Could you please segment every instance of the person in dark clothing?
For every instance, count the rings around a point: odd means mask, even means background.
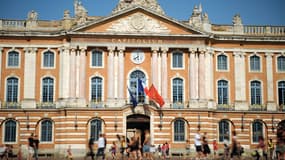
[[[94,156],[95,156],[93,149],[94,151],[94,139],[92,136],[89,140],[88,145],[89,151],[88,156],[91,156],[91,159],[94,160]]]
[[[28,139],[28,146],[29,144],[28,149],[28,160],[32,160],[32,157],[34,153],[34,135],[32,132],[31,135]]]
[[[38,160],[38,154],[39,144],[39,140],[37,135],[35,135],[33,140],[34,146],[34,154],[35,160]]]

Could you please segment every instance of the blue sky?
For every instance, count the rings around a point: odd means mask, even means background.
[[[285,0],[157,0],[168,16],[178,20],[188,20],[191,15],[194,5],[202,3],[203,11],[208,13],[211,23],[216,24],[232,24],[232,17],[238,12],[241,16],[244,24],[259,25],[281,25],[285,26]],[[39,19],[44,20],[57,20],[62,18],[64,10],[69,9],[73,14],[73,0],[1,0],[0,11],[0,19],[26,19],[28,11],[33,10],[37,11],[39,14]],[[119,0],[82,0],[83,4],[88,11],[88,14],[94,16],[106,16],[110,15],[113,8],[115,7]]]

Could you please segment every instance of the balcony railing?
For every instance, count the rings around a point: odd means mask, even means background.
[[[267,110],[266,106],[262,105],[260,105],[254,104],[256,105],[251,105],[249,109],[251,111],[266,111]]]
[[[233,111],[234,110],[234,106],[229,104],[217,104],[217,110],[228,111]]]
[[[20,109],[21,107],[21,103],[17,102],[3,102],[1,108],[4,109]]]
[[[104,103],[101,101],[93,101],[89,102],[89,106],[88,104],[89,108],[103,108],[104,107]]]
[[[279,111],[280,111],[284,112],[285,110],[285,104],[281,104],[280,106],[279,104]]]
[[[56,108],[56,104],[53,102],[41,102],[43,103],[39,103],[36,105],[37,109],[55,109]]]
[[[185,107],[185,103],[181,102],[176,102],[172,103],[172,104],[171,108],[176,109],[184,109]]]

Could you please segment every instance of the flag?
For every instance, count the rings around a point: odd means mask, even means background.
[[[133,105],[133,107],[136,107],[138,102],[137,101],[135,97],[133,95],[129,88],[128,89],[131,99],[131,101]]]
[[[143,92],[147,95],[148,95],[148,89],[145,83],[140,79],[138,79],[138,92],[144,93]]]
[[[161,108],[165,103],[163,99],[160,95],[157,90],[154,86],[155,85],[151,85],[150,89],[149,87],[148,95],[150,99],[151,99],[160,105]]]

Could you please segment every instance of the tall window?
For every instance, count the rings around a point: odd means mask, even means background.
[[[54,53],[50,51],[47,51],[43,53],[43,67],[54,67]]]
[[[254,104],[261,105],[261,101],[262,97],[261,92],[261,83],[258,81],[252,81],[251,84],[251,105],[256,105]]]
[[[15,51],[12,51],[8,53],[8,67],[18,67],[19,65],[19,53]]]
[[[172,54],[172,67],[175,68],[183,68],[183,53],[179,52],[175,52],[173,53]]]
[[[93,51],[92,50],[92,54],[91,61],[92,67],[102,67],[103,65],[103,53],[100,51],[95,51],[97,50]]]
[[[97,77],[93,77],[95,78],[92,78],[91,83],[91,101],[97,102],[101,102],[102,100],[102,78]]]
[[[53,96],[54,94],[54,80],[52,78],[46,77],[48,78],[44,78],[42,82],[42,102],[53,102],[54,100]]]
[[[139,92],[138,85],[138,79],[139,79],[143,82],[145,82],[146,78],[145,80],[145,74],[142,72],[137,70],[137,71],[132,72],[130,76],[130,83],[129,87],[131,92],[134,97],[136,97],[136,99],[138,102],[139,103],[144,103],[145,101],[145,93],[143,92]]]
[[[173,103],[183,103],[183,80],[179,78],[174,78],[176,79],[173,79]]]
[[[43,120],[41,123],[41,142],[52,142],[53,126],[53,124],[51,120]]]
[[[185,141],[185,121],[178,119],[180,120],[175,120],[174,125],[174,141],[178,142]]]
[[[16,78],[8,78],[7,81],[6,97],[6,101],[9,102],[18,102],[18,79]]]
[[[250,58],[250,70],[253,71],[260,71],[261,67],[260,66],[260,57],[259,57],[256,55],[252,56]]]
[[[12,143],[10,142],[16,142],[16,131],[17,127],[16,126],[16,122],[13,120],[9,120],[5,122],[5,127],[4,142],[10,143],[8,142]]]
[[[278,83],[278,95],[279,101],[278,99],[279,105],[285,105],[285,81],[282,81]]]
[[[228,104],[228,82],[224,80],[219,80],[218,83],[218,104]]]
[[[229,141],[230,139],[229,140],[230,136],[230,130],[229,126],[230,128],[229,122],[225,120],[221,120],[219,123],[219,142],[223,142],[225,139]]]
[[[227,70],[228,68],[227,60],[227,56],[225,55],[218,55],[217,60],[218,70]]]
[[[92,137],[97,141],[99,138],[99,134],[102,133],[102,121],[97,119],[95,119],[91,121],[90,124],[90,137]]]
[[[258,140],[261,135],[263,138],[263,123],[259,121],[254,121],[252,124],[252,142],[254,143],[258,143]]]
[[[279,71],[285,71],[285,56],[279,56],[277,59],[278,72]]]

